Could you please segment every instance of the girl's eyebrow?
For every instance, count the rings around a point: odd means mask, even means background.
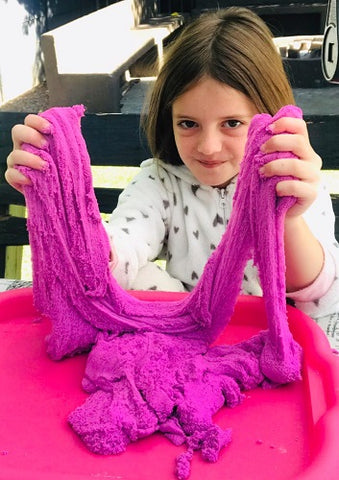
[[[182,113],[178,114],[173,113],[173,117],[174,116],[179,119],[194,118],[193,116],[181,114]]]
[[[177,115],[178,114],[173,114],[174,117],[178,119],[185,119],[190,118],[188,119],[192,119],[195,118],[189,115],[185,115],[181,114]]]
[[[219,120],[231,120],[229,119],[244,120],[250,118],[252,118],[252,116],[248,114],[234,114],[232,115],[227,115],[219,117]],[[182,113],[176,114],[174,112],[173,117],[174,117],[179,120],[182,119],[188,119],[198,121],[195,116],[180,114]]]

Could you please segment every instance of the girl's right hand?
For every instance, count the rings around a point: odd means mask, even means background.
[[[18,165],[28,166],[33,169],[43,170],[47,164],[38,156],[22,150],[22,144],[27,143],[39,148],[45,147],[48,142],[44,134],[50,133],[50,123],[40,116],[33,114],[28,114],[24,121],[24,125],[20,124],[13,126],[12,131],[13,149],[7,158],[7,169],[5,173],[5,178],[10,185],[22,193],[24,185],[30,185],[31,181],[15,168]]]

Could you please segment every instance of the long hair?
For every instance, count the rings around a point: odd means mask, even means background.
[[[194,85],[204,76],[208,76],[245,94],[254,104],[259,112],[274,115],[283,105],[294,104],[293,94],[283,67],[281,58],[273,42],[271,32],[262,19],[249,9],[238,7],[232,7],[204,14],[187,26],[173,44],[169,46],[163,66],[156,80],[149,100],[148,111],[142,118],[142,124],[153,156],[171,164],[182,164],[175,143],[172,122],[172,105],[176,99]]]

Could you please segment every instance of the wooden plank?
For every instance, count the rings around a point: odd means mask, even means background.
[[[5,269],[4,278],[13,279],[21,279],[22,260],[23,256],[23,246],[6,246],[6,256]]]
[[[119,196],[123,189],[115,188],[95,188],[94,190],[98,202],[100,213],[112,213],[113,209],[116,207]]]
[[[110,188],[96,187],[94,189],[98,202],[100,212],[105,213],[111,213],[113,209],[116,205],[118,198],[123,189],[119,188]],[[7,184],[0,184],[0,207],[2,201],[6,200],[6,205],[16,205],[25,206],[25,197],[21,193],[17,191]],[[9,215],[4,214],[3,218],[0,215],[0,235],[3,235],[5,226],[1,227],[1,223],[4,217],[7,218]],[[18,216],[17,213],[13,215]]]
[[[7,258],[6,257],[6,247],[0,246],[0,278],[5,278],[6,262]]]
[[[86,114],[82,121],[82,130],[90,156],[92,165],[97,165],[138,166],[145,159],[151,156],[145,138],[140,131],[140,116],[136,114]]]
[[[150,156],[145,139],[140,133],[139,124],[140,119],[139,115],[109,114],[86,114],[82,121],[82,129],[88,148],[92,165],[105,166],[138,166],[142,160]],[[12,126],[18,123],[23,123],[26,113],[18,112],[0,112],[0,276],[4,276],[6,257],[10,256],[9,267],[17,268],[18,262],[12,260],[13,254],[8,248],[6,253],[6,247],[10,245],[23,245],[28,244],[28,237],[25,218],[7,215],[9,205],[25,205],[24,196],[8,185],[4,180],[3,175],[6,169],[6,159],[12,148],[11,130]],[[325,169],[339,169],[339,151],[336,145],[336,137],[339,130],[339,115],[316,115],[304,118],[308,124],[311,142],[314,148],[322,157]],[[100,211],[104,213],[110,213],[115,206],[121,189],[96,188],[95,193],[97,197]],[[339,239],[339,195],[332,195],[333,206],[336,217],[336,238]]]
[[[90,156],[92,165],[140,166],[141,161],[151,156],[146,141],[139,128],[140,118],[139,114],[86,114],[82,121],[82,132],[85,139]],[[23,123],[26,113],[12,112],[0,112],[0,183],[6,168],[6,159],[12,148],[11,130],[14,125],[18,123]]]
[[[5,217],[0,217],[0,246],[17,245],[28,245],[28,233],[26,227],[26,219],[20,217],[9,216]]]
[[[7,246],[6,251],[6,257],[5,278],[16,279],[21,279],[21,272],[23,253],[23,245],[20,246]],[[26,208],[22,206],[12,205],[9,210],[10,215],[25,218],[26,212]]]
[[[0,245],[21,245],[28,244],[28,235],[26,229],[26,219],[12,216],[2,216],[0,219]],[[98,202],[99,208],[102,213],[111,213],[114,208],[115,208],[121,189],[96,188],[95,191]],[[336,237],[339,241],[339,194],[332,194],[331,197],[334,211],[336,218]]]
[[[27,114],[19,112],[0,112],[0,182],[4,181],[4,173],[6,169],[6,163],[8,154],[10,153],[13,147],[12,145],[11,130],[14,125],[18,123],[23,123],[24,119]]]
[[[88,147],[92,165],[138,166],[142,160],[151,156],[146,141],[139,128],[140,116],[136,114],[86,114],[82,121],[82,131]],[[337,146],[336,139],[339,129],[339,115],[309,115],[304,117],[308,125],[311,142],[313,147],[323,159],[324,169],[339,169],[339,150]],[[26,115],[25,113],[11,112],[0,112],[0,173],[5,171],[6,159],[12,148],[11,127],[17,123],[22,123]]]
[[[339,242],[339,193],[337,194],[331,194],[333,208],[335,215],[335,236],[338,242]]]
[[[323,169],[333,170],[334,169],[339,169],[339,150],[337,144],[337,138],[339,130],[339,115],[310,115],[305,117],[305,121],[307,122],[310,140],[313,148],[322,158],[323,162]]]
[[[10,205],[19,205],[24,206],[25,204],[25,199],[23,195],[18,191],[16,190],[7,183],[0,183],[0,206],[3,205],[7,206]],[[0,214],[2,213],[0,209]]]

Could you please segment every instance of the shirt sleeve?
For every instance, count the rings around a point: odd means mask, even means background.
[[[141,170],[121,194],[117,206],[106,225],[106,229],[113,247],[112,251],[114,256],[113,273],[118,282],[122,287],[127,289],[131,288],[140,270],[149,262],[157,258],[163,248],[166,237],[169,212],[169,204],[168,195],[158,175],[155,164]]]
[[[322,270],[313,283],[305,288],[295,292],[288,293],[288,297],[294,300],[296,307],[315,319],[325,316],[338,313],[339,311],[339,245],[335,238],[334,231],[334,227],[335,219],[330,196],[325,185],[322,185],[317,199],[304,216],[307,223],[310,229],[322,246],[324,253],[324,262]]]

